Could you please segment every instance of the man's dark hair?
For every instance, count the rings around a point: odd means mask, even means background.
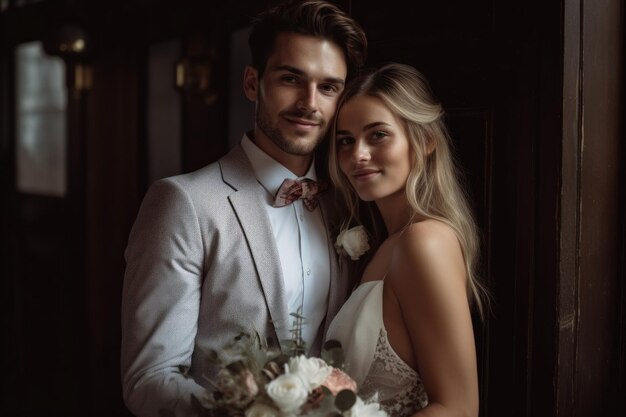
[[[280,4],[258,15],[253,21],[253,27],[248,40],[252,56],[252,66],[258,70],[259,79],[263,75],[268,59],[274,51],[276,37],[280,33],[293,33],[317,37],[331,40],[343,50],[348,69],[348,77],[354,75],[365,64],[367,48],[367,40],[364,32],[358,23],[335,5],[325,1],[315,0],[292,0]]]

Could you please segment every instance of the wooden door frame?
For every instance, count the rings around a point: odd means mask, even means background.
[[[559,287],[557,302],[557,373],[555,377],[555,416],[619,415],[618,410],[624,411],[624,401],[619,393],[624,387],[624,266],[624,216],[619,216],[624,206],[624,167],[620,168],[620,156],[624,154],[623,139],[624,91],[624,9],[619,0],[608,0],[598,3],[575,0],[563,1],[563,102],[560,225]]]

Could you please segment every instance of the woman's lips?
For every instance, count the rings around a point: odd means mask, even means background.
[[[362,182],[367,181],[373,178],[379,174],[380,172],[379,170],[371,169],[364,169],[360,170],[357,170],[352,173],[352,177],[358,182]]]

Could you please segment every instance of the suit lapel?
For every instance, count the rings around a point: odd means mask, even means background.
[[[279,341],[290,338],[289,319],[281,265],[279,255],[267,213],[264,208],[263,191],[257,181],[251,166],[241,147],[237,147],[219,161],[224,181],[235,190],[228,198],[243,231],[247,246],[252,256],[263,291],[267,306]]]
[[[327,228],[330,269],[330,283],[328,304],[326,320],[324,326],[324,335],[333,318],[339,310],[347,298],[350,287],[347,265],[345,263],[345,258],[338,256],[334,244],[338,229],[336,212],[334,203],[331,199],[330,193],[326,193],[320,201],[320,206],[324,222]]]

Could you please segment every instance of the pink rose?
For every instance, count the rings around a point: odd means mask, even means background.
[[[243,376],[243,380],[245,388],[246,391],[249,396],[253,398],[257,395],[259,390],[253,374],[249,370],[245,370],[245,371],[242,376]]]
[[[355,381],[349,376],[344,372],[334,367],[331,373],[322,384],[324,386],[328,388],[332,393],[335,397],[340,391],[346,389],[350,390],[356,393],[357,389],[357,385]]]

